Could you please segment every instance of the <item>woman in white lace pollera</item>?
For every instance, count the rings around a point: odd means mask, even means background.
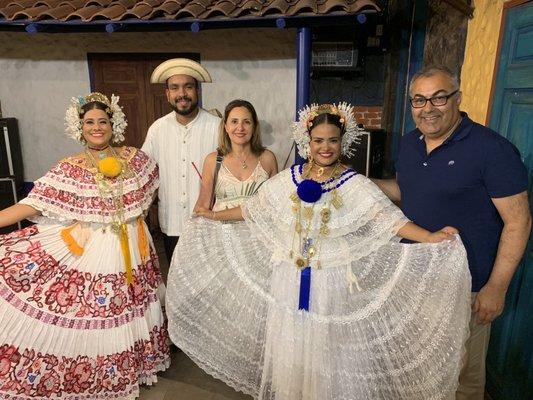
[[[293,136],[306,163],[293,166],[265,182],[257,193],[237,208],[217,212],[217,218],[228,220],[244,219],[244,223],[224,224],[210,220],[212,213],[205,211],[189,223],[172,262],[168,283],[167,307],[170,338],[203,369],[236,389],[262,400],[421,400],[454,398],[470,313],[470,277],[464,248],[454,229],[450,227],[431,233],[409,222],[401,212],[370,180],[338,162],[341,154],[349,154],[351,145],[360,135],[349,104],[314,106],[302,110],[293,128]],[[401,244],[400,237],[427,243]]]
[[[211,211],[211,219],[216,219],[218,211],[231,209],[240,206],[243,201],[255,193],[262,183],[277,173],[277,162],[273,153],[263,147],[261,140],[260,126],[256,112],[252,104],[244,100],[237,99],[230,102],[226,107],[220,127],[218,149],[208,155],[205,159],[202,174],[202,186],[195,208],[195,213]]]

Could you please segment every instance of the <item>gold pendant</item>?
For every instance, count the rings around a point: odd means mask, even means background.
[[[338,193],[336,189],[335,189],[331,192],[332,200],[331,198],[331,203],[337,210],[341,208],[343,206],[343,202],[341,197]]]
[[[305,267],[305,261],[302,257],[298,257],[295,261],[295,264],[298,269],[301,269]]]
[[[297,192],[295,192],[290,195],[291,202],[292,200],[295,203],[300,203],[300,199],[297,194]]]
[[[296,233],[301,233],[301,223],[299,222],[297,222],[295,226],[295,229]]]
[[[330,232],[329,227],[328,229],[327,225],[323,224],[320,228],[320,234],[322,234],[324,236],[328,236]]]
[[[325,208],[320,211],[321,217],[321,222],[325,224],[329,222],[331,217],[331,211],[329,208]]]
[[[319,167],[316,174],[317,177],[321,177],[323,175],[324,171],[324,167]]]
[[[313,207],[304,207],[303,212],[304,218],[308,220],[311,220],[313,217]]]
[[[117,223],[118,222],[113,222],[110,227],[111,227],[111,231],[115,233],[116,234],[120,233],[121,229],[121,224]]]
[[[247,165],[245,161],[243,161],[242,164],[242,169],[247,169]]]

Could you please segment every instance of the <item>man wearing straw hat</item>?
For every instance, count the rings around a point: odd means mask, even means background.
[[[159,167],[160,180],[158,213],[160,226],[163,233],[165,252],[169,261],[187,218],[191,215],[198,196],[201,183],[195,167],[201,165],[206,155],[216,149],[220,119],[199,107],[199,82],[211,83],[212,79],[207,70],[195,61],[184,58],[176,58],[165,61],[154,70],[151,76],[151,83],[166,83],[166,98],[174,111],[155,121],[149,128],[142,150],[149,154],[157,163]]]

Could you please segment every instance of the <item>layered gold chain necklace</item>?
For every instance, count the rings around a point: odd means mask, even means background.
[[[313,267],[317,269],[321,269],[320,252],[322,242],[320,239],[329,235],[330,231],[328,224],[331,218],[332,206],[336,209],[342,207],[343,203],[337,189],[342,183],[340,171],[341,164],[337,161],[328,179],[321,183],[308,178],[314,165],[310,162],[307,171],[301,173],[302,180],[298,183],[295,178],[295,166],[292,170],[293,180],[297,186],[297,190],[289,196],[293,203],[292,210],[295,216],[295,222],[293,236],[289,256],[294,263],[300,275],[300,283],[298,307],[299,310],[309,311],[310,303],[311,271]],[[325,192],[328,196],[319,213],[320,217],[320,224],[316,235],[312,238],[312,228],[315,215],[314,207]],[[310,203],[310,206],[303,206],[302,202]],[[325,169],[319,170],[321,176]]]
[[[329,236],[329,229],[328,224],[331,218],[331,206],[338,210],[343,204],[342,199],[338,192],[336,187],[329,191],[328,198],[320,210],[320,226],[318,230],[318,235],[315,239],[311,238],[311,229],[315,214],[314,208],[316,203],[321,196],[323,191],[321,184],[309,178],[313,165],[309,163],[309,168],[302,175],[303,180],[299,185],[298,190],[291,194],[290,198],[293,204],[292,209],[295,218],[295,222],[291,248],[289,255],[295,262],[295,266],[299,269],[310,266],[313,258],[316,258],[315,267],[321,269],[320,257],[321,237]],[[306,198],[306,195],[301,193],[302,185],[312,185],[314,190],[320,190],[320,196],[314,202],[312,198]],[[335,183],[336,176],[340,171],[340,164],[338,161],[330,173],[330,177],[323,182]],[[302,200],[313,204],[309,206],[302,206]],[[318,169],[321,176],[323,173],[323,167]],[[296,238],[298,238],[296,249],[295,246]]]
[[[114,206],[114,210],[111,214],[112,221],[110,226],[112,231],[119,237],[122,252],[125,264],[126,276],[127,285],[131,285],[133,281],[133,275],[128,233],[124,215],[124,201],[123,197],[124,191],[124,179],[130,176],[131,172],[128,167],[127,162],[118,156],[114,148],[110,147],[113,156],[103,158],[98,162],[88,148],[86,151],[88,160],[91,162],[96,172],[94,174],[96,185],[103,202],[110,197]],[[109,179],[117,177],[117,181],[115,185]],[[103,227],[105,233],[105,222]]]

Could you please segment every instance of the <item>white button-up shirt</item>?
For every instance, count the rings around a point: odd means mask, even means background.
[[[159,222],[162,231],[169,236],[179,236],[183,231],[185,221],[190,217],[199,194],[201,183],[200,178],[192,165],[192,161],[201,172],[205,156],[215,150],[218,142],[218,133],[220,118],[215,116],[201,108],[196,118],[186,125],[179,124],[173,111],[155,121],[149,128],[142,150],[151,156],[159,166],[160,181],[158,210]]]

